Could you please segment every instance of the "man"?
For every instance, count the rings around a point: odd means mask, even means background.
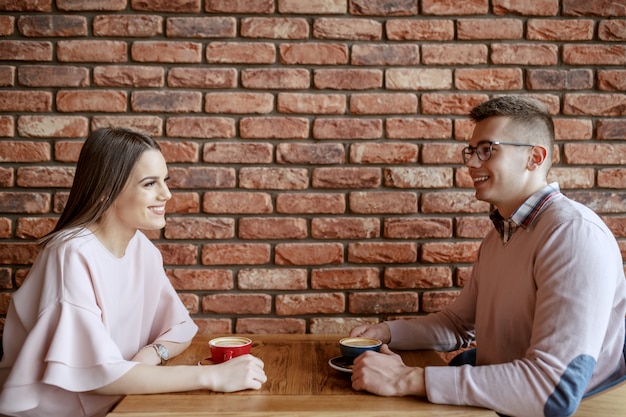
[[[585,394],[626,375],[626,366],[623,351],[625,337],[626,287],[623,262],[615,238],[599,217],[588,208],[565,197],[556,183],[548,184],[547,175],[551,165],[554,142],[554,130],[551,116],[541,103],[524,97],[503,96],[488,101],[471,110],[470,117],[476,124],[469,146],[463,150],[463,159],[473,181],[477,199],[488,202],[495,208],[490,216],[495,226],[483,240],[469,282],[455,301],[441,312],[410,320],[400,320],[356,327],[350,334],[378,338],[398,349],[431,349],[450,351],[469,346],[475,340],[477,345],[475,363],[453,367],[408,367],[385,345],[379,353],[368,352],[355,360],[352,380],[353,388],[387,396],[398,395],[426,396],[433,403],[481,406],[511,416],[565,416],[574,413]]]

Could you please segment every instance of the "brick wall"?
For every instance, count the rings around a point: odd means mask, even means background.
[[[150,235],[163,254],[168,275],[203,332],[343,333],[358,323],[434,312],[454,299],[467,277],[481,239],[489,228],[488,205],[476,200],[459,153],[473,130],[465,116],[471,107],[497,94],[529,94],[547,104],[555,118],[560,159],[551,173],[567,195],[589,205],[604,218],[626,250],[626,0],[470,0],[0,0],[0,318],[6,312],[11,294],[22,282],[38,250],[34,242],[52,228],[67,196],[82,140],[94,128],[123,125],[158,137],[169,165],[173,198],[168,207],[168,223],[164,230]]]

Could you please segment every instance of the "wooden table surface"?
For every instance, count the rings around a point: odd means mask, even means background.
[[[264,361],[268,380],[259,391],[250,390],[233,393],[217,393],[204,390],[181,393],[126,396],[108,416],[113,417],[157,417],[176,416],[183,417],[218,416],[241,417],[311,417],[315,416],[340,417],[358,416],[363,417],[385,416],[394,417],[498,417],[493,411],[479,408],[433,404],[415,397],[381,397],[351,389],[350,374],[337,371],[328,365],[329,359],[340,355],[338,343],[340,335],[245,335],[253,340],[252,353]],[[612,417],[626,415],[626,382],[611,389],[584,400],[574,417]],[[186,364],[195,365],[200,360],[209,356],[208,340],[216,336],[198,335],[184,353],[169,361],[169,365]],[[398,351],[407,365],[422,366],[445,366],[444,361],[434,351]]]
[[[383,416],[412,417],[436,416],[445,417],[497,417],[493,411],[477,408],[430,404],[424,400],[413,397],[381,397],[351,389],[350,375],[331,368],[328,363],[329,359],[340,355],[338,343],[340,335],[322,335],[300,334],[296,335],[245,335],[253,340],[251,353],[264,361],[268,380],[259,391],[251,390],[229,393],[217,393],[204,390],[181,393],[126,396],[108,416],[113,417],[162,417],[169,416],[192,417],[208,416],[251,417],[289,416],[294,417],[311,417],[315,416],[342,417],[356,416],[363,417]],[[185,364],[196,364],[200,360],[209,356],[208,340],[219,335],[198,335],[184,353],[169,361],[168,365]],[[407,364],[424,366],[445,365],[441,357],[432,351],[409,351],[400,353]]]

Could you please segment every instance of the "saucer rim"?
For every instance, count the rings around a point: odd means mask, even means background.
[[[333,363],[333,360],[335,360],[343,357],[341,356],[337,356],[330,359],[329,359],[328,363],[330,367],[338,371],[346,373],[351,373],[353,372],[351,368],[343,367]]]

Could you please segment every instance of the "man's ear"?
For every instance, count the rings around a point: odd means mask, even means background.
[[[540,145],[537,145],[532,148],[531,155],[528,165],[529,170],[534,170],[542,165],[546,162],[546,158],[548,157],[548,153],[546,148]]]

